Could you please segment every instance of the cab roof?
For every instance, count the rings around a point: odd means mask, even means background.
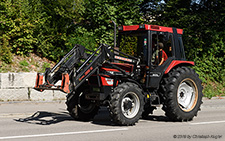
[[[126,26],[122,25],[124,26],[119,26],[118,28],[119,32],[130,31],[139,31],[148,30],[155,31],[164,32],[168,32],[173,33],[173,28],[171,27],[167,27],[155,25],[142,24],[140,25],[132,25]],[[177,27],[177,33],[179,34],[183,34],[183,29],[178,29]]]

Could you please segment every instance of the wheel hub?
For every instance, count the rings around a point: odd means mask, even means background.
[[[124,116],[128,118],[132,118],[135,117],[139,110],[140,106],[140,102],[138,98],[135,93],[131,92],[128,93],[123,97],[121,105],[121,109]]]
[[[193,81],[191,80],[185,80],[179,85],[177,94],[178,102],[181,108],[185,111],[189,111],[194,107],[197,94],[196,91],[196,87]]]
[[[181,92],[180,95],[181,98],[185,97],[184,96],[184,92]]]
[[[130,100],[126,100],[124,103],[124,110],[128,110],[133,108],[132,103],[132,101]]]

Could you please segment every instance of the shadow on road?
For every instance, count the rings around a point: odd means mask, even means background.
[[[143,120],[153,121],[164,122],[174,122],[172,121],[168,118],[169,117],[164,116],[150,115],[148,117],[144,117]]]
[[[18,122],[31,124],[44,125],[48,125],[55,124],[66,121],[82,122],[86,122],[84,121],[76,121],[65,111],[64,111],[60,113],[56,113],[44,111],[37,111],[31,116],[24,118],[14,119],[14,121]],[[96,116],[90,122],[93,124],[109,126],[113,126],[114,125],[111,121],[108,110],[104,108],[102,108]]]
[[[15,121],[20,122],[32,124],[44,125],[48,125],[55,124],[66,121],[71,121],[75,120],[65,111],[58,113],[49,112],[43,111],[38,111],[31,116],[24,118],[14,119]],[[107,126],[116,126],[111,120],[110,116],[109,115],[109,111],[105,108],[101,108],[98,114],[94,118],[91,122],[93,124]],[[149,116],[142,119],[143,120],[153,121],[164,122],[173,122],[166,117],[165,116],[149,115]],[[75,122],[83,122],[81,121],[73,121]]]
[[[118,126],[116,125],[112,122],[110,118],[109,111],[108,112],[107,108],[104,108],[100,110],[98,115],[96,115],[92,122],[94,124],[108,126]],[[148,115],[147,117],[140,119],[143,120],[148,121],[163,122],[175,122],[171,120],[168,117],[159,115],[150,115],[152,114]]]
[[[86,122],[84,121],[76,121],[65,111],[66,112],[57,113],[42,111],[37,111],[31,116],[24,118],[14,119],[14,121],[25,123],[33,124],[44,125],[48,125],[55,124],[66,121],[82,122]],[[100,109],[99,114],[95,116],[96,117],[92,120],[91,121],[92,124],[105,125],[112,126],[113,124],[110,119],[108,111],[103,108],[104,109]]]
[[[54,124],[65,121],[72,120],[73,120],[68,113],[64,112],[60,113],[55,113],[43,111],[37,111],[37,112],[32,115],[32,116],[25,118],[13,119],[18,122],[23,122],[32,124],[47,125]]]
[[[100,125],[109,126],[115,126],[115,125],[111,120],[108,109],[104,107],[102,107],[99,111],[98,115],[95,116],[92,122],[92,124]]]

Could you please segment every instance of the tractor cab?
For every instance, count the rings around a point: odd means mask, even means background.
[[[141,73],[144,78],[141,82],[145,84],[146,88],[157,88],[162,77],[168,67],[172,61],[176,60],[185,61],[185,56],[182,38],[183,31],[184,30],[170,27],[166,27],[154,25],[140,24],[142,25],[122,26],[118,27],[119,32],[118,39],[119,37],[118,44],[119,50],[128,54],[136,57],[141,59]]]

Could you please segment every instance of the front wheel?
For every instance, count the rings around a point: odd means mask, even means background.
[[[98,112],[99,108],[100,107],[95,104],[97,103],[95,103],[90,100],[85,99],[86,90],[85,92],[85,89],[82,93],[82,91],[76,91],[76,93],[74,94],[71,93],[68,97],[67,100],[66,105],[67,103],[67,110],[68,110],[70,115],[76,120],[84,121],[88,121],[94,118],[94,117]]]
[[[197,114],[200,109],[200,107],[202,103],[202,95],[203,97],[202,90],[201,81],[198,76],[193,69],[185,67],[178,67],[169,73],[167,78],[164,78],[164,80],[161,86],[161,94],[163,98],[164,102],[163,109],[165,112],[166,116],[170,118],[171,120],[180,121],[187,121],[192,120],[194,116],[197,116]]]
[[[136,84],[128,82],[127,82],[119,85],[115,88],[113,93],[111,94],[110,105],[110,115],[115,123],[121,125],[134,125],[140,118],[142,114],[144,105],[144,100],[143,95],[141,90]]]

